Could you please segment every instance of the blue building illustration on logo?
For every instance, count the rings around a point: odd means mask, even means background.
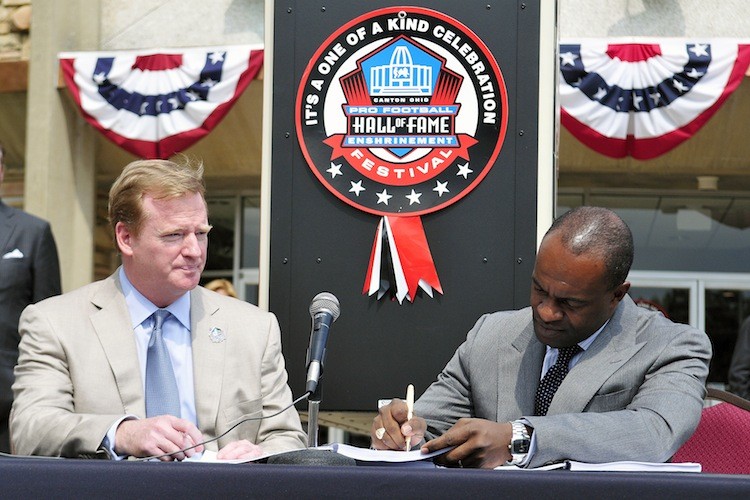
[[[370,95],[374,97],[390,95],[409,96],[431,96],[441,67],[441,61],[405,39],[401,39],[362,61],[361,65]]]

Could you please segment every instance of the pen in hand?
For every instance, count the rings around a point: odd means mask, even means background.
[[[409,384],[407,388],[406,400],[407,408],[407,421],[411,419],[413,415],[414,397],[414,388],[413,384]],[[411,447],[411,435],[406,438],[406,452],[410,451]]]

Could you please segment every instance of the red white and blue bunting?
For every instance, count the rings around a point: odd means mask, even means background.
[[[561,123],[580,141],[601,154],[615,158],[630,156],[642,160],[653,158],[668,152],[693,135],[707,122],[740,83],[750,63],[750,40],[715,39],[705,40],[660,39],[635,43],[631,40],[601,39],[560,42],[560,85]]]
[[[257,75],[263,64],[263,46],[237,46],[139,51],[61,53],[59,57],[65,82],[86,120],[111,140],[133,154],[145,158],[167,158],[189,147],[207,134],[218,124],[247,86]]]

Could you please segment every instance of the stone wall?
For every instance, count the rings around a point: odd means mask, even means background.
[[[30,58],[30,39],[29,35],[31,20],[31,0],[0,0],[0,61],[27,60]]]

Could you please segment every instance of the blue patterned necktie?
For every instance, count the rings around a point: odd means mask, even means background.
[[[535,415],[544,416],[547,412],[555,393],[568,372],[568,366],[571,359],[578,353],[582,351],[581,346],[575,345],[570,347],[563,347],[558,349],[558,357],[556,363],[550,368],[541,381],[537,390],[535,402]]]
[[[170,313],[164,309],[159,309],[153,313],[154,324],[149,341],[147,355],[145,388],[146,412],[147,417],[169,414],[179,417],[181,416],[179,395],[176,381],[168,350],[162,336],[162,325]]]

